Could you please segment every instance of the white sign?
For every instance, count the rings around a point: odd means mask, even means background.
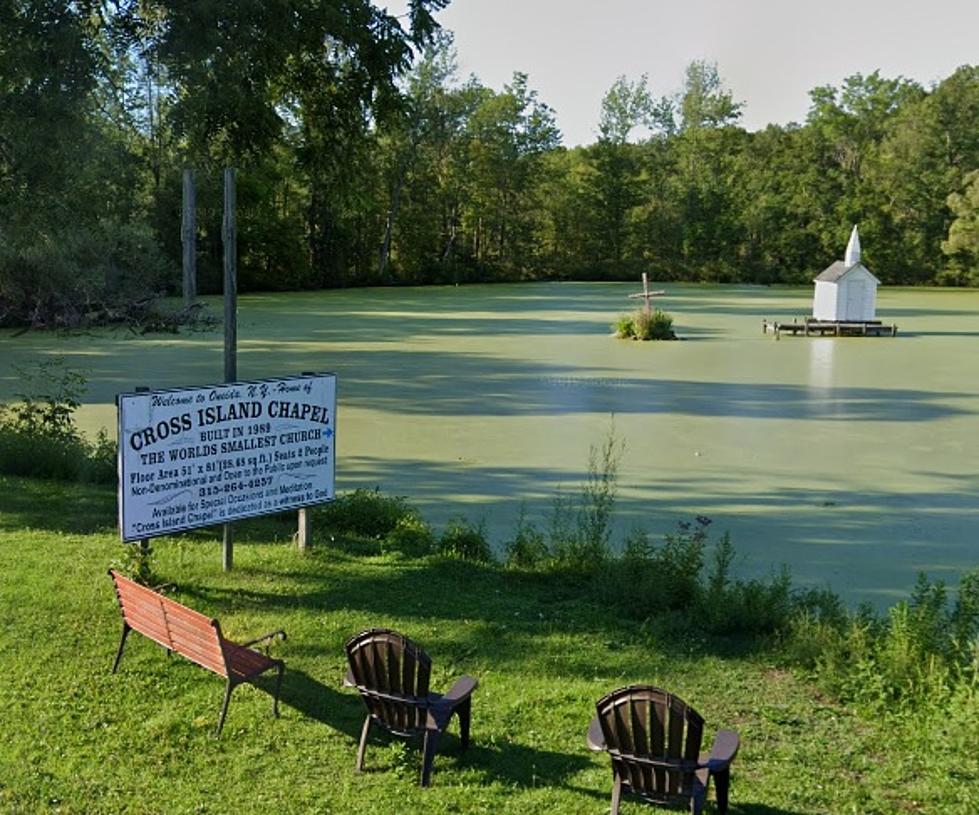
[[[150,391],[122,394],[117,397],[119,432],[119,516],[123,541],[136,540],[325,502],[334,498],[336,381],[334,374],[307,374],[297,377],[172,390]]]

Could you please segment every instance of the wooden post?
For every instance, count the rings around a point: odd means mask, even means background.
[[[305,552],[312,542],[311,529],[311,520],[308,508],[301,508],[298,510],[296,539],[298,548],[300,552]],[[302,376],[309,376],[314,375],[310,372],[304,371]]]
[[[224,172],[224,215],[222,229],[222,237],[224,249],[224,378],[226,382],[233,382],[237,379],[236,356],[237,324],[237,294],[236,271],[237,262],[236,239],[236,217],[235,172],[233,168],[226,168]],[[233,566],[233,542],[232,525],[228,523],[223,525],[223,570],[230,571]]]
[[[188,168],[183,170],[183,197],[181,234],[183,250],[183,293],[185,307],[189,307],[196,299],[197,295],[196,262],[196,197],[192,170]]]
[[[150,538],[145,538],[138,541],[141,553],[145,557],[148,555],[150,547]],[[150,389],[145,386],[139,386],[135,388],[135,392],[142,393],[148,392]]]
[[[311,533],[310,516],[307,508],[300,508],[298,511],[298,527],[296,535],[297,545],[300,552],[305,552],[309,546],[311,539]]]

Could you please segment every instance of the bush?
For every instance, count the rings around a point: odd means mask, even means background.
[[[628,536],[622,555],[609,561],[594,588],[602,602],[615,606],[623,615],[643,620],[662,617],[671,627],[717,635],[755,636],[772,634],[790,629],[795,608],[789,572],[785,569],[768,579],[734,580],[729,575],[736,553],[727,532],[711,548],[709,537],[710,518],[698,515],[693,522],[680,522],[674,532],[666,534],[661,545],[655,545],[644,530],[636,529]]]
[[[110,564],[112,568],[140,584],[145,586],[154,587],[161,581],[155,570],[153,552],[148,541],[122,543],[124,548],[122,556]]]
[[[644,619],[666,611],[693,611],[700,607],[701,580],[709,519],[699,516],[695,524],[681,521],[676,531],[665,536],[663,546],[657,547],[651,542],[645,530],[635,528],[628,538],[622,556],[609,563],[600,590],[607,600],[618,606],[627,616]]]
[[[644,309],[640,309],[630,315],[621,315],[612,326],[618,338],[630,338],[638,340],[673,340],[677,338],[672,328],[673,324],[673,317],[658,308],[648,312]]]
[[[412,512],[399,518],[394,527],[381,541],[382,552],[389,553],[394,552],[411,557],[422,557],[432,553],[435,546],[435,537],[430,526],[416,512]]]
[[[508,568],[521,569],[540,569],[550,560],[550,551],[544,535],[532,524],[526,521],[525,510],[522,506],[513,539],[505,543],[505,563]]]
[[[462,518],[451,520],[438,542],[437,551],[441,554],[457,557],[478,562],[491,562],[493,558],[491,547],[486,537],[483,523],[475,526]]]
[[[316,509],[316,522],[332,532],[380,540],[391,533],[402,519],[416,514],[415,510],[409,505],[405,497],[394,497],[382,495],[377,487],[373,489],[358,489],[338,497],[333,501]]]
[[[104,322],[125,322],[134,305],[150,301],[164,286],[166,279],[173,276],[172,266],[165,258],[150,229],[141,225],[105,221],[93,228],[82,228],[69,223],[54,233],[34,233],[0,245],[0,325],[26,325],[36,328],[72,328]]]
[[[61,358],[40,362],[34,370],[14,367],[25,387],[23,392],[16,394],[17,402],[9,405],[0,405],[0,471],[14,475],[100,483],[113,483],[116,478],[116,446],[103,429],[93,443],[84,438],[76,427],[74,416],[85,388],[85,378],[80,372],[67,368]]]
[[[677,338],[672,329],[673,318],[665,312],[659,309],[655,309],[650,312],[643,310],[637,311],[633,319],[635,338],[641,340],[673,340]]]
[[[840,698],[876,709],[927,704],[942,704],[950,698],[957,686],[979,683],[979,569],[963,574],[955,604],[949,604],[947,591],[942,581],[931,582],[921,574],[910,598],[891,607],[883,619],[865,607],[852,614],[841,614],[836,610],[822,616],[806,606],[798,609],[785,644],[785,651],[797,665],[809,670],[822,688]]]
[[[625,339],[634,337],[633,319],[633,315],[621,315],[616,320],[612,327],[616,336]]]

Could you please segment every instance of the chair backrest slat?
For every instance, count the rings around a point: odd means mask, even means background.
[[[704,724],[703,720],[696,711],[688,707],[686,710],[687,732],[686,744],[683,755],[683,758],[688,761],[696,761],[699,759],[700,749],[703,739],[703,728]]]
[[[656,718],[654,711],[655,706],[648,697],[637,697],[633,702],[633,713],[632,720],[633,740],[636,754],[649,755],[653,752],[653,740]],[[657,780],[654,768],[636,764],[634,774],[638,776],[632,785],[642,788],[657,789]]]
[[[683,737],[684,739],[685,707],[684,703],[669,694],[668,698],[669,708],[669,726],[666,758],[678,760],[683,756],[684,750]],[[683,786],[683,779],[680,773],[670,770],[667,790],[669,794],[674,795],[679,793]]]

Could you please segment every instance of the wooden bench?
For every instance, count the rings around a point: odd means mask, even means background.
[[[228,682],[215,736],[221,733],[233,688],[273,668],[278,671],[273,704],[273,715],[278,716],[278,701],[285,663],[250,648],[258,643],[271,641],[275,637],[286,639],[284,631],[277,631],[239,645],[224,638],[217,620],[208,617],[131,580],[113,569],[108,574],[113,580],[123,619],[122,635],[112,671],[117,670],[129,631],[135,630],[166,648],[169,653],[176,652],[192,662],[225,678]]]

